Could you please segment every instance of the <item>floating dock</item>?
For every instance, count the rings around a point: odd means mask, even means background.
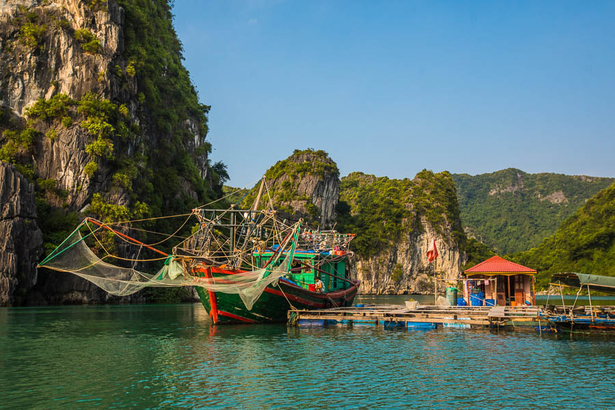
[[[411,309],[401,305],[366,305],[362,307],[343,307],[320,310],[296,310],[292,309],[288,311],[288,321],[289,325],[305,327],[315,327],[345,325],[354,326],[381,326],[385,328],[400,328],[404,327],[430,329],[439,327],[468,328],[501,328],[521,326],[538,326],[547,324],[545,318],[541,316],[541,309],[534,306],[528,307],[490,306],[452,306],[448,307],[434,306],[423,306]]]

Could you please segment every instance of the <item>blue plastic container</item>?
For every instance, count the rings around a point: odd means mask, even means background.
[[[495,300],[493,299],[485,299],[485,306],[495,306]]]
[[[434,329],[438,328],[436,323],[422,322],[407,322],[407,325],[408,329]]]
[[[325,325],[325,320],[315,319],[299,319],[298,323],[299,327],[324,327]]]
[[[384,328],[385,329],[393,329],[402,328],[406,326],[406,324],[405,322],[385,321],[379,321],[379,322]]]
[[[366,305],[362,304],[355,304],[355,307],[363,307]]]
[[[473,292],[472,291],[471,298],[471,305],[474,306],[483,306],[484,294],[482,291],[480,291],[475,293]]]
[[[460,296],[457,300],[457,305],[460,306],[467,306],[467,303],[465,299],[461,297]]]

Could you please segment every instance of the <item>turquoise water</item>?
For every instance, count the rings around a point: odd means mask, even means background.
[[[534,332],[496,332],[455,329],[441,329],[428,331],[386,330],[372,327],[301,329],[277,325],[211,326],[201,305],[170,305],[92,306],[0,309],[0,409],[57,408],[314,408],[318,409],[397,408],[612,408],[615,401],[615,338],[604,336],[538,334]]]

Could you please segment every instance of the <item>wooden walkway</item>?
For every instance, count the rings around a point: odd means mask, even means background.
[[[439,326],[468,328],[473,327],[500,327],[530,325],[538,324],[540,320],[540,309],[536,307],[511,307],[505,306],[486,307],[469,306],[465,307],[457,306],[446,307],[432,306],[424,306],[413,309],[400,305],[369,305],[362,307],[344,307],[321,310],[288,310],[289,325],[308,326],[351,325],[381,325],[385,327],[430,327],[434,328]]]

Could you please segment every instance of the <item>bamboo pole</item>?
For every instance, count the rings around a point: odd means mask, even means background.
[[[594,320],[593,307],[592,308],[591,294],[589,284],[587,286],[589,302],[590,304],[590,312],[592,321]]]

